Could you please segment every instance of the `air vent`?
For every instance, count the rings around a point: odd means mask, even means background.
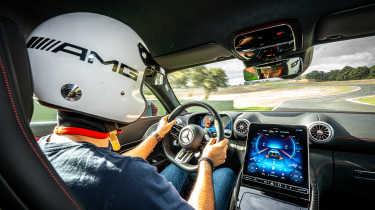
[[[234,124],[234,131],[237,136],[242,137],[247,137],[248,132],[249,130],[250,122],[248,120],[244,119],[238,119],[240,120],[236,120]]]
[[[334,130],[332,127],[332,126],[325,122],[320,121],[312,123],[309,127],[309,130],[308,130],[311,141],[315,143],[326,143],[332,140],[332,139],[334,135]]]

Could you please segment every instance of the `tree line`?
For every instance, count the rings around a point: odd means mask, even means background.
[[[217,91],[219,87],[228,87],[228,79],[227,75],[223,69],[219,68],[211,68],[209,69],[204,66],[199,66],[197,67],[193,67],[185,70],[174,72],[168,75],[168,79],[170,83],[173,87],[182,88],[194,87],[197,88],[204,88],[206,101],[211,93]]]
[[[375,65],[370,67],[365,66],[357,67],[346,66],[342,69],[336,70],[332,70],[328,72],[321,71],[315,70],[305,75],[304,74],[304,78],[311,80],[320,81],[339,81],[352,80],[371,79],[375,79]]]

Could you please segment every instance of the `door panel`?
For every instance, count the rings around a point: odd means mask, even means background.
[[[123,149],[125,149],[131,146],[132,143],[138,142],[143,140],[142,138],[147,130],[152,124],[156,123],[160,120],[161,116],[156,116],[152,117],[144,117],[139,119],[135,122],[131,124],[121,128],[123,132],[118,136],[121,146],[122,144]]]
[[[154,117],[146,117],[142,118],[131,124],[127,126],[122,128],[123,132],[119,135],[119,140],[122,147],[119,153],[125,152],[135,147],[144,140],[157,128],[157,124],[162,116],[156,116]],[[154,149],[153,151],[147,159],[149,163],[157,167],[159,171],[166,166],[168,162],[163,152],[162,147],[160,142]]]

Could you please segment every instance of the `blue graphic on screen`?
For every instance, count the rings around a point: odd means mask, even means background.
[[[280,134],[279,131],[271,131],[275,133],[271,135],[268,131],[263,133],[259,133],[252,139],[248,163],[247,169],[250,174],[266,177],[272,177],[281,181],[299,184],[303,182],[303,165],[302,148],[299,140],[294,136],[287,134]]]

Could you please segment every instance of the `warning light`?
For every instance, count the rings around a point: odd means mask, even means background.
[[[279,36],[283,34],[283,33],[284,32],[280,31],[275,34],[278,36]]]

